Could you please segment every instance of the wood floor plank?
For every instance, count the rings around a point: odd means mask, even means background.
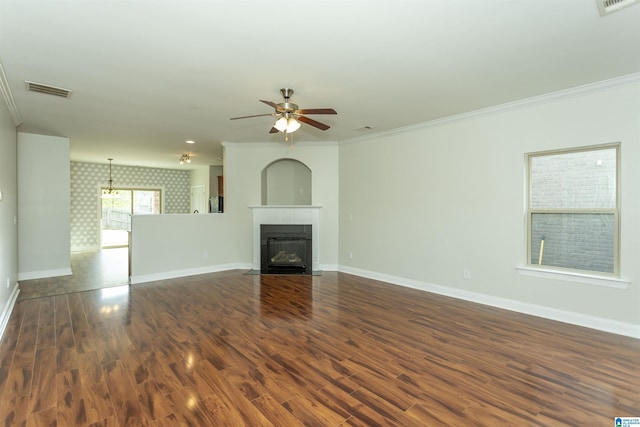
[[[71,322],[76,351],[78,354],[82,354],[86,352],[90,352],[94,350],[93,344],[94,342],[91,331],[91,328],[87,320],[82,302],[79,293],[74,293],[69,295],[68,294],[68,299]]]
[[[331,425],[336,426],[499,425],[540,426],[609,425],[614,416],[636,416],[640,395],[640,340],[624,337],[542,319],[340,273],[325,272],[320,276],[256,276],[236,270],[135,285],[105,292],[98,290],[17,301],[0,345],[0,421],[6,425],[111,426],[266,426]],[[64,286],[52,279],[45,286],[55,290]]]
[[[45,297],[38,300],[40,308],[38,321],[37,344],[37,349],[48,347],[55,347],[55,306],[53,297]]]
[[[111,416],[90,424],[89,423],[88,427],[119,427],[118,421],[117,420],[115,416]]]
[[[134,388],[120,360],[116,360],[104,366],[105,372],[105,381],[108,387],[111,398],[116,414],[117,419],[120,426],[141,426],[148,425],[148,420],[144,414]]]
[[[64,373],[72,370],[77,369],[77,356],[78,350],[75,346],[75,344],[67,295],[60,295],[55,297],[55,325],[56,347],[56,368],[58,373]]]
[[[345,421],[345,417],[338,412],[334,412],[331,408],[324,405],[322,401],[318,401],[312,398],[308,398],[304,396],[297,396],[282,404],[294,417],[300,420],[304,424],[308,426],[316,426],[339,425]]]
[[[147,354],[139,369],[134,374],[136,384],[140,384],[145,381],[152,380],[155,382],[156,386],[160,388],[165,395],[166,395],[183,387],[182,384],[172,371],[169,365],[172,361],[158,357],[155,353]]]
[[[42,348],[37,351],[34,366],[34,377],[31,385],[30,392],[29,413],[41,412],[56,406],[56,354],[55,347],[48,346]]]
[[[57,420],[60,425],[77,426],[81,426],[87,424],[87,418],[84,403],[84,395],[80,379],[80,375],[77,369],[64,372],[59,372],[56,377],[57,413]]]
[[[36,348],[40,306],[38,299],[25,304],[24,310],[24,314],[14,352],[11,367],[24,368],[28,368],[32,371]]]
[[[153,421],[167,417],[171,414],[170,403],[167,397],[168,393],[163,384],[159,383],[152,379],[149,379],[135,386],[136,392],[143,411],[147,419]]]
[[[20,318],[19,333],[15,342],[15,346],[12,350],[9,367],[4,378],[4,388],[0,402],[0,413],[6,425],[19,425],[25,423],[29,412],[29,406],[34,373],[33,370],[36,363],[36,347],[39,313],[39,301],[30,301],[25,303],[17,313]]]
[[[115,415],[114,409],[110,394],[105,380],[105,376],[96,351],[82,353],[78,357],[78,372],[83,391],[84,403],[87,421],[90,424],[100,422]]]
[[[197,396],[190,388],[185,387],[172,393],[167,396],[172,413],[168,416],[160,419],[155,422],[158,425],[169,425],[176,426],[180,425],[189,426],[224,426],[243,425],[233,422],[234,414],[230,414],[223,410],[225,406],[216,395],[212,395],[200,401]]]
[[[244,377],[236,371],[231,369],[230,370],[219,371],[209,364],[207,360],[199,364],[195,368],[211,387],[213,391],[219,400],[224,403],[225,407],[224,411],[237,413],[236,425],[260,425],[268,426],[272,423],[250,402],[262,394],[258,385],[252,382],[251,377]]]
[[[55,405],[49,408],[38,412],[33,412],[28,414],[26,422],[26,426],[41,427],[55,427],[58,425],[57,418],[57,409]]]
[[[3,338],[0,342],[0,398],[2,395],[6,387],[9,369],[12,364],[19,335],[22,319],[25,313],[20,313],[16,308],[10,317],[5,329]]]
[[[291,427],[302,426],[304,425],[303,421],[296,417],[281,404],[268,395],[264,395],[252,401],[252,403],[274,426],[281,427]]]

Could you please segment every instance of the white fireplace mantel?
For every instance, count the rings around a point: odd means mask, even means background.
[[[297,224],[312,225],[312,270],[317,272],[320,268],[319,247],[319,238],[320,234],[319,229],[319,211],[322,206],[306,205],[262,205],[260,206],[249,206],[253,211],[253,270],[260,270],[260,225],[265,224]]]

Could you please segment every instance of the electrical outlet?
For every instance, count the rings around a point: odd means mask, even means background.
[[[471,274],[469,270],[465,269],[464,271],[463,269],[463,278],[467,280],[470,280],[471,278]]]
[[[353,259],[353,252],[351,251],[349,251],[349,259]]]
[[[7,278],[6,283],[7,288],[10,288],[10,278]]]

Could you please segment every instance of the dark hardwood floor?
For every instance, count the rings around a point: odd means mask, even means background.
[[[137,285],[59,295],[18,301],[0,345],[0,415],[4,425],[91,426],[343,426],[611,426],[615,416],[640,416],[640,340],[632,339],[483,306],[340,273],[325,273],[321,276],[257,276],[232,271]]]

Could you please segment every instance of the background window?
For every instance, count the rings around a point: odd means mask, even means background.
[[[614,274],[618,273],[618,171],[619,145],[611,145],[568,151],[527,154],[529,186],[527,217],[528,221],[528,264],[533,265],[548,266]]]
[[[116,188],[115,193],[101,196],[101,245],[103,248],[128,246],[129,237],[127,232],[131,230],[131,216],[135,214],[161,214],[161,190],[141,190],[125,188]]]

